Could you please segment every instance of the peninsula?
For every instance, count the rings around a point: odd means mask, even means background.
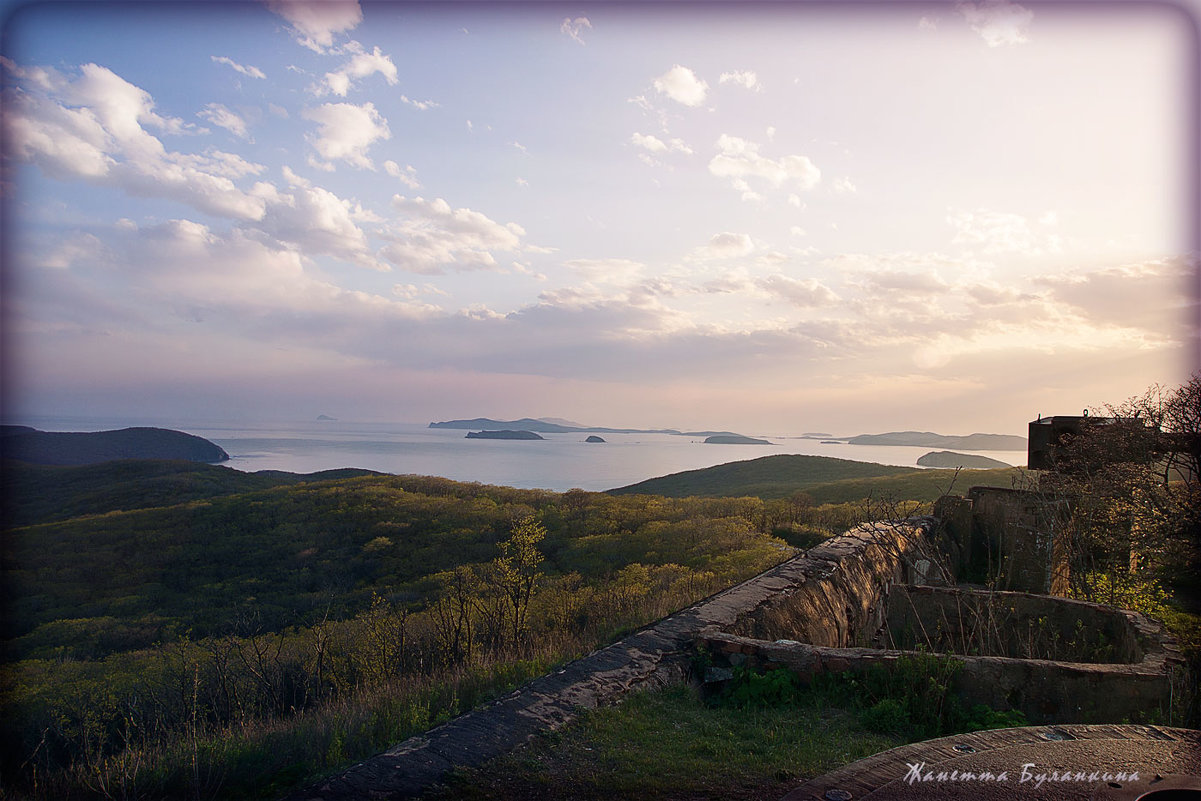
[[[4,459],[43,465],[84,465],[124,459],[180,460],[194,462],[217,463],[229,460],[229,455],[219,446],[203,438],[175,430],[147,427],[138,427],[96,432],[47,432],[24,426],[2,426],[0,430],[0,446]]]

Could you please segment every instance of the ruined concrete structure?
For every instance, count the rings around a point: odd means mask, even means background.
[[[944,644],[973,641],[973,623],[987,618],[1018,632],[1040,618],[1051,622],[1043,634],[1064,637],[1086,629],[1104,640],[1077,642],[1080,654],[1066,650],[1057,655],[1094,661],[1025,659],[1010,655],[1022,643],[997,641],[997,654],[957,655],[964,663],[957,689],[968,702],[1022,710],[1033,721],[1142,718],[1170,706],[1183,659],[1160,625],[1130,612],[1023,593],[972,594],[951,586],[973,547],[971,526],[947,526],[934,517],[864,525],[791,559],[762,574],[655,623],[491,703],[403,743],[309,789],[289,796],[288,801],[414,797],[457,766],[473,767],[513,749],[537,734],[567,725],[583,710],[614,703],[633,690],[706,679],[691,669],[700,648],[712,659],[709,680],[728,678],[730,666],[751,663],[767,668],[795,670],[803,679],[824,671],[862,670],[895,664],[918,630],[940,632]],[[973,505],[963,498],[944,507],[961,522],[973,520]]]

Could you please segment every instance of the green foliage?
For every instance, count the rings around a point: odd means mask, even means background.
[[[862,672],[818,673],[807,686],[792,671],[782,668],[763,671],[743,666],[736,667],[732,678],[714,703],[745,709],[821,706],[838,706],[852,710],[863,729],[916,740],[933,738],[959,732],[1025,725],[1024,715],[1018,711],[995,711],[981,704],[966,710],[954,690],[955,677],[963,667],[959,660],[919,652],[901,655],[892,665],[874,665]]]
[[[744,708],[778,707],[795,705],[802,696],[802,689],[799,681],[793,672],[785,669],[759,671],[740,666],[734,668],[734,677],[730,681],[721,697],[725,703]]]
[[[133,464],[76,469],[52,494],[61,499],[95,495],[87,509],[103,509],[104,481],[115,480],[122,508],[12,528],[4,541],[5,664],[0,664],[0,770],[8,785],[30,791],[35,780],[42,798],[122,794],[153,798],[206,796],[271,797],[346,761],[357,760],[473,706],[505,687],[763,570],[790,555],[787,545],[763,532],[763,505],[756,499],[677,499],[521,490],[424,477],[363,475],[324,481],[282,481],[241,492],[205,466],[159,472]],[[192,485],[191,501],[159,505],[158,480]]]

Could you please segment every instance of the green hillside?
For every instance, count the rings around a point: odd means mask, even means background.
[[[275,471],[248,473],[222,466],[183,461],[153,460],[120,460],[95,465],[75,466],[51,466],[9,462],[0,469],[0,491],[4,499],[4,525],[10,527],[64,520],[74,517],[170,505],[305,482],[374,474],[370,471],[354,469],[329,470],[307,475]]]
[[[970,486],[985,485],[1009,487],[1016,468],[973,471],[957,475],[955,470],[934,470],[867,463],[819,456],[797,455],[775,455],[756,459],[729,463],[655,478],[608,491],[615,495],[650,494],[676,498],[691,497],[758,497],[766,500],[785,498],[799,491],[805,492],[817,503],[841,503],[857,501],[867,497],[925,501],[935,500],[950,489],[961,492]]]

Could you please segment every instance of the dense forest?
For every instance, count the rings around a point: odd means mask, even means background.
[[[371,753],[626,632],[745,578],[872,515],[863,503],[817,504],[801,492],[784,499],[688,498],[522,490],[414,476],[387,476],[356,471],[323,475],[245,474],[215,466],[156,462],[118,462],[88,467],[6,467],[9,519],[3,554],[3,733],[0,787],[15,797],[264,797]]]

